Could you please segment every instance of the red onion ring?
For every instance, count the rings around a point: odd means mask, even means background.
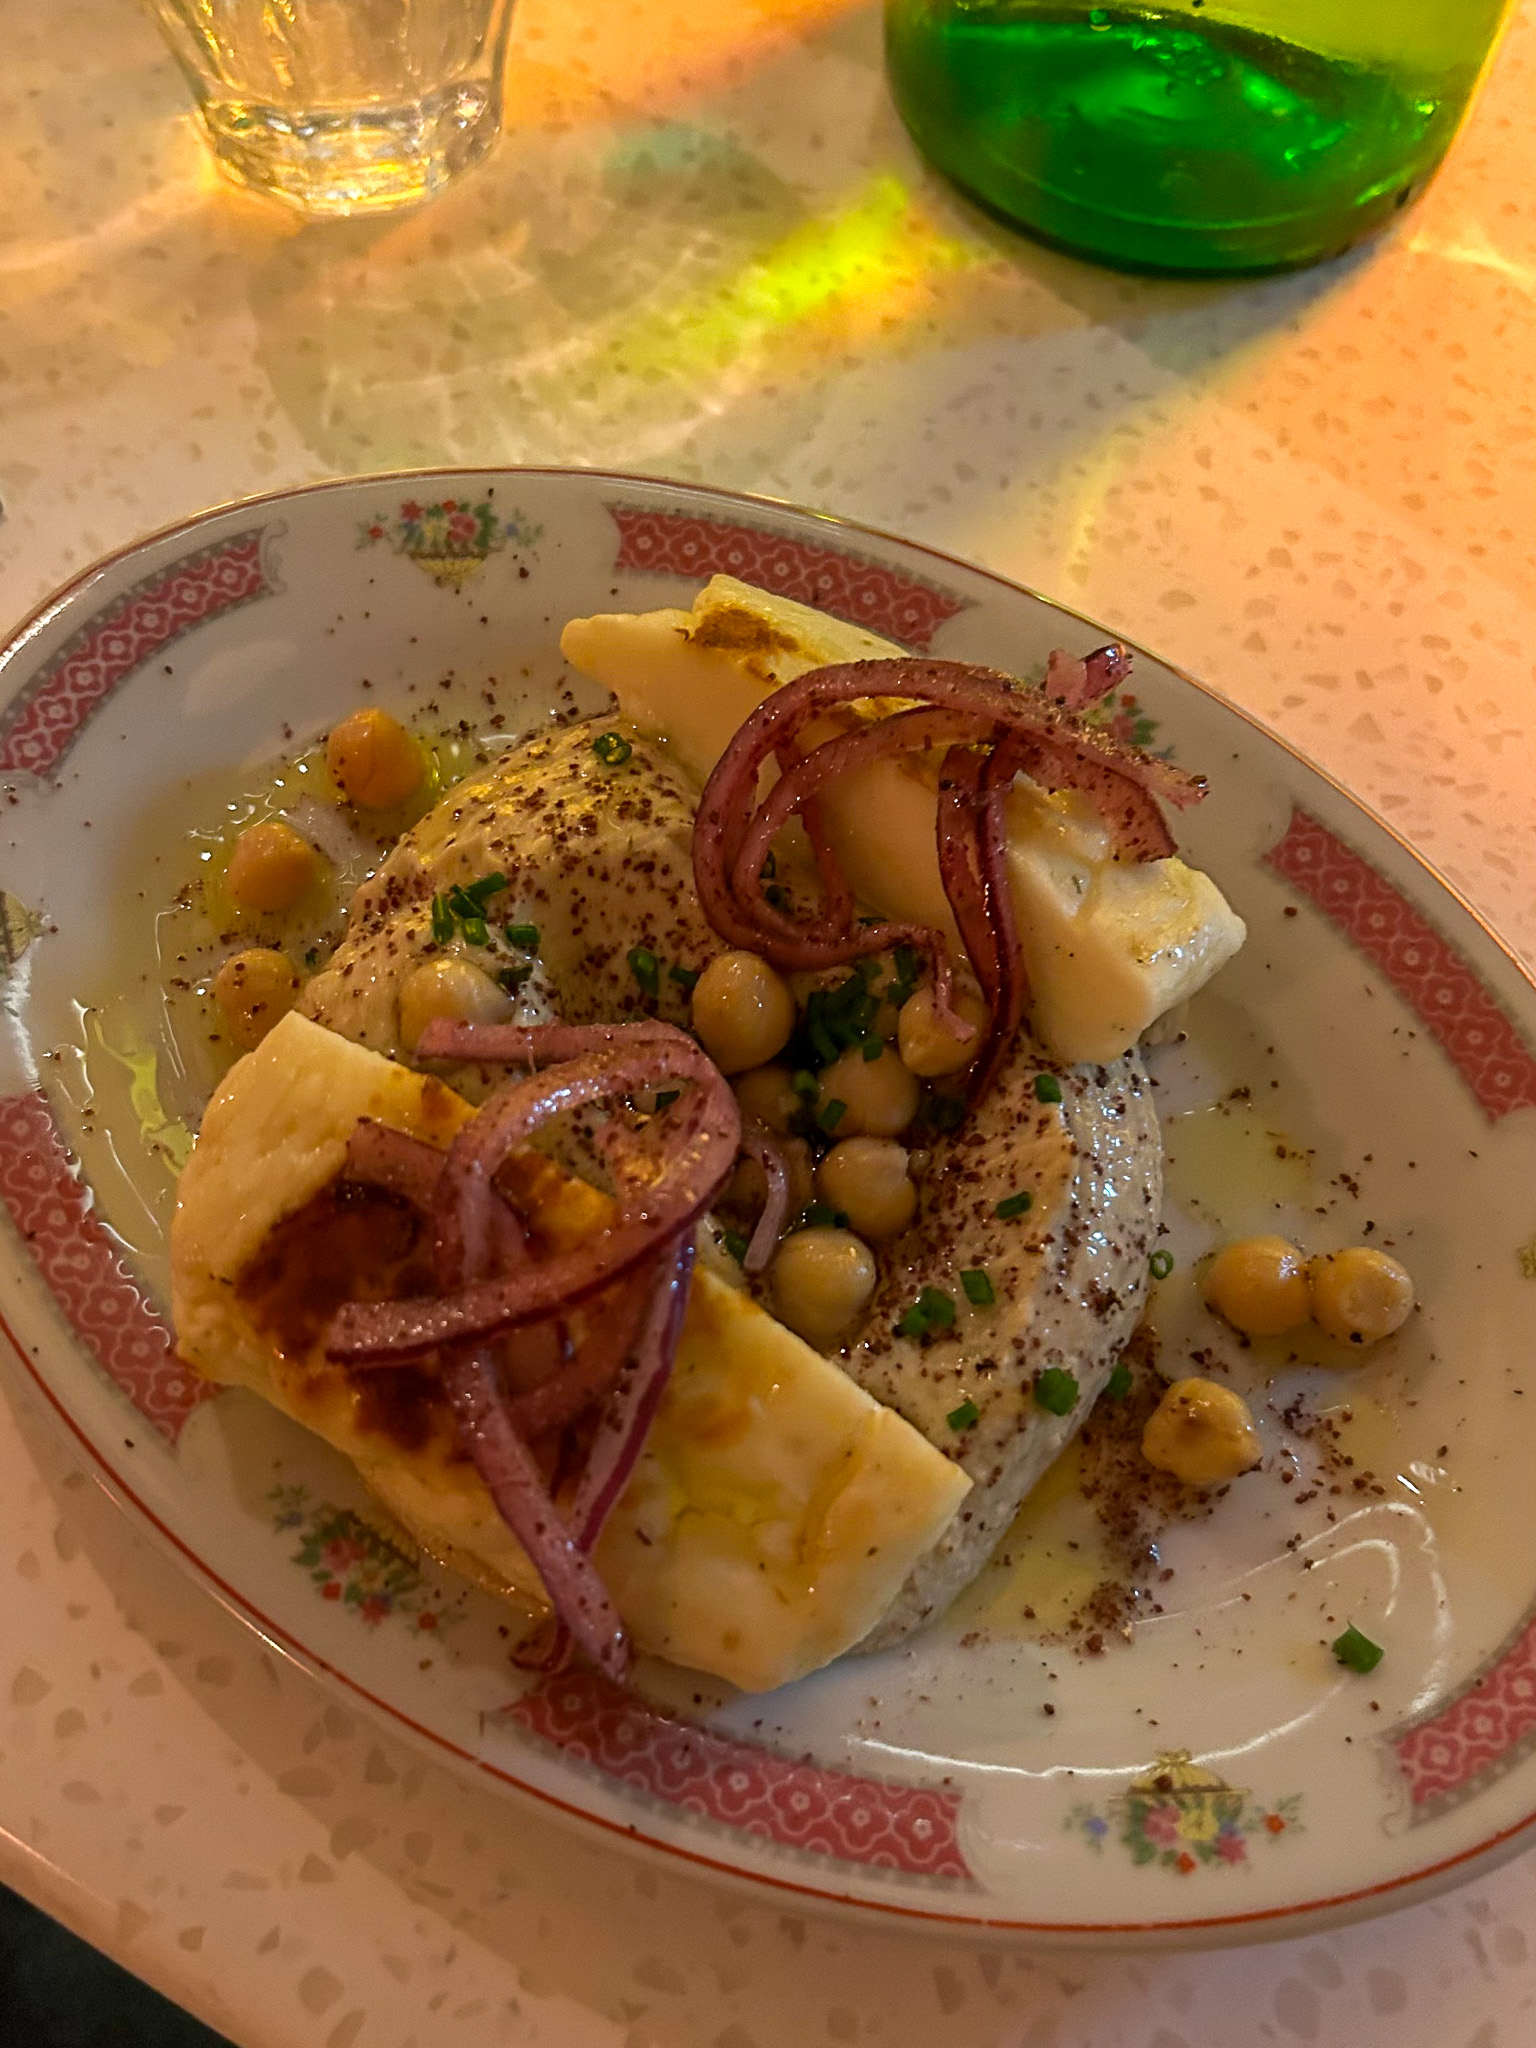
[[[508,1416],[525,1441],[568,1426],[611,1394],[638,1335],[648,1296],[639,1278],[624,1282],[589,1304],[583,1334],[570,1359],[536,1386],[512,1396],[508,1404]]]
[[[327,1356],[338,1362],[417,1357],[443,1345],[461,1345],[540,1320],[600,1292],[698,1220],[730,1173],[740,1144],[740,1115],[728,1084],[694,1042],[670,1026],[646,1026],[642,1042],[559,1065],[539,1075],[502,1084],[454,1141],[433,1205],[439,1257],[451,1268],[467,1271],[485,1249],[491,1177],[508,1151],[557,1114],[674,1080],[692,1083],[696,1098],[686,1142],[663,1158],[658,1179],[624,1189],[618,1221],[598,1238],[569,1252],[526,1263],[496,1278],[472,1281],[450,1296],[390,1303],[348,1303],[338,1311],[327,1334]]]
[[[528,1448],[513,1423],[495,1352],[483,1347],[444,1362],[443,1383],[464,1444],[501,1517],[528,1554],[563,1625],[599,1669],[621,1682],[627,1670],[628,1646],[622,1623],[605,1586],[556,1508]],[[434,1190],[432,1213],[437,1222],[436,1267],[439,1284],[447,1290],[477,1281],[486,1271],[527,1269],[527,1245],[485,1225],[484,1211],[495,1192],[477,1185],[455,1159],[461,1141],[456,1139]],[[443,1214],[451,1204],[470,1212],[457,1229],[444,1228]],[[479,1123],[482,1110],[459,1137],[467,1138]]]
[[[616,1681],[622,1681],[627,1667],[627,1642],[621,1621],[597,1572],[550,1498],[536,1465],[510,1418],[493,1357],[483,1350],[448,1364],[442,1376],[464,1443],[502,1518],[529,1555],[563,1624],[592,1662]]]
[[[743,1269],[750,1274],[760,1273],[770,1260],[789,1216],[790,1188],[788,1169],[782,1149],[773,1133],[756,1119],[746,1118],[742,1128],[742,1150],[762,1167],[767,1186],[766,1199],[743,1258]]]
[[[446,1152],[419,1138],[374,1120],[363,1120],[356,1126],[349,1141],[343,1172],[345,1179],[377,1187],[411,1203],[422,1216],[428,1216],[447,1157]],[[562,1322],[553,1319],[520,1332],[516,1356],[502,1358],[516,1399],[560,1374],[565,1361],[566,1338]],[[520,1217],[498,1192],[494,1190],[486,1209],[495,1244],[494,1268],[499,1271],[509,1260],[516,1262],[523,1256],[527,1237]],[[402,1361],[384,1360],[384,1366]]]
[[[763,699],[731,739],[706,783],[693,835],[695,876],[704,913],[721,936],[791,970],[835,966],[904,944],[927,953],[936,1008],[962,1042],[971,1033],[953,1013],[948,949],[937,931],[891,923],[858,924],[846,883],[830,881],[830,848],[815,845],[824,885],[821,911],[809,918],[792,918],[765,899],[762,876],[774,839],[794,813],[803,816],[831,780],[892,754],[947,747],[936,829],[941,879],[989,1007],[989,1029],[968,1083],[973,1097],[985,1091],[1024,1016],[1028,998],[1009,881],[1003,807],[1008,783],[1024,772],[1050,789],[1071,788],[1086,794],[1108,826],[1117,854],[1142,861],[1165,857],[1176,849],[1155,798],[1186,806],[1204,796],[1204,781],[1144,755],[1074,716],[1130,672],[1129,653],[1112,643],[1079,662],[1053,654],[1045,692],[1025,689],[997,672],[962,663],[905,658],[834,665],[802,676]],[[919,703],[796,753],[794,742],[802,726],[837,705],[891,696]],[[756,801],[759,776],[771,757],[783,771],[765,799]],[[991,748],[975,768],[965,765],[967,749]]]
[[[1060,649],[1050,652],[1044,686],[1046,696],[1069,712],[1079,712],[1090,707],[1130,675],[1132,664],[1131,654],[1122,644],[1111,642],[1080,658],[1070,656]]]
[[[553,1638],[538,1653],[551,1669],[575,1646],[615,1681],[624,1676],[629,1651],[621,1620],[588,1554],[637,1459],[668,1379],[687,1302],[694,1253],[692,1223],[731,1168],[740,1134],[734,1097],[718,1072],[684,1033],[646,1022],[619,1027],[435,1027],[417,1048],[422,1056],[503,1063],[549,1056],[561,1062],[543,1076],[503,1084],[460,1133],[447,1153],[391,1128],[365,1121],[352,1135],[345,1172],[411,1200],[433,1225],[436,1272],[445,1302],[397,1304],[408,1320],[435,1306],[452,1312],[476,1298],[539,1285],[554,1301],[495,1323],[518,1330],[517,1354],[503,1365],[470,1314],[471,1351],[447,1351],[441,1377],[464,1444],[498,1511],[534,1563],[555,1611]],[[636,1092],[666,1078],[685,1081],[684,1110],[653,1121],[667,1144],[619,1156],[620,1222],[599,1241],[598,1262],[607,1254],[607,1273],[568,1289],[548,1272],[569,1273],[576,1255],[534,1261],[520,1220],[494,1186],[493,1176],[520,1138],[559,1110]],[[528,1441],[563,1430],[600,1401],[605,1407],[567,1516],[553,1500]],[[568,1359],[560,1311],[589,1298],[581,1339]],[[410,1341],[387,1349],[390,1363],[418,1353]],[[643,1232],[637,1259],[613,1247]],[[522,1378],[522,1391],[508,1390],[511,1372]]]
[[[673,1240],[658,1256],[653,1284],[640,1330],[593,1443],[570,1510],[570,1523],[582,1551],[590,1551],[630,1476],[667,1384],[688,1302],[695,1252],[694,1234],[690,1228]]]
[[[376,1120],[365,1119],[356,1125],[349,1140],[343,1172],[346,1179],[374,1186],[408,1201],[419,1210],[427,1211],[445,1160],[445,1152],[427,1142]]]

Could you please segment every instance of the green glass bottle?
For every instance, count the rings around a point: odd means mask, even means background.
[[[917,144],[938,167],[988,208],[1037,235],[1107,263],[1136,270],[1211,273],[1267,270],[1312,262],[1341,251],[1409,201],[1441,159],[1468,104],[1507,11],[1508,0],[1165,0],[1162,5],[1073,5],[1070,0],[886,0],[887,62],[895,101]]]

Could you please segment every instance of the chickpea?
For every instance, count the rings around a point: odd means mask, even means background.
[[[1403,1266],[1384,1253],[1368,1246],[1357,1246],[1312,1258],[1309,1267],[1313,1319],[1328,1336],[1356,1346],[1372,1344],[1398,1331],[1414,1307],[1415,1293],[1412,1278]]]
[[[483,970],[466,960],[450,956],[432,959],[416,967],[406,978],[399,992],[399,1033],[405,1050],[413,1050],[427,1024],[438,1017],[482,1022],[501,1022],[512,1016],[513,1001]]]
[[[326,762],[329,773],[348,804],[366,809],[389,809],[402,804],[420,788],[425,771],[420,748],[397,718],[380,709],[364,709],[350,715],[333,728],[327,741]]]
[[[227,959],[213,981],[212,993],[230,1039],[243,1050],[252,1050],[295,1004],[300,990],[300,978],[283,954],[266,948],[252,948]]]
[[[908,1174],[908,1151],[893,1140],[858,1135],[836,1143],[821,1162],[817,1176],[820,1195],[833,1208],[846,1214],[853,1229],[866,1239],[879,1241],[897,1236],[910,1225],[917,1205],[917,1191]]]
[[[808,1342],[822,1350],[835,1349],[867,1303],[877,1282],[875,1259],[860,1238],[845,1230],[818,1227],[797,1231],[781,1242],[768,1274],[779,1317]]]
[[[1247,1403],[1228,1386],[1193,1376],[1171,1383],[1144,1428],[1141,1448],[1148,1463],[1190,1485],[1207,1486],[1224,1483],[1249,1470],[1261,1460],[1261,1445]]]
[[[953,1006],[957,1014],[974,1029],[971,1037],[958,1040],[939,1018],[931,986],[923,986],[910,997],[899,1012],[897,1035],[900,1057],[910,1072],[924,1078],[935,1078],[961,1072],[975,1060],[983,1045],[988,1016],[986,1005],[979,996],[967,990],[955,991]]]
[[[742,1116],[754,1118],[776,1134],[785,1134],[803,1105],[793,1086],[789,1068],[776,1065],[753,1067],[735,1081],[734,1088]]]
[[[1306,1320],[1312,1308],[1306,1259],[1296,1246],[1278,1235],[1262,1235],[1233,1241],[1216,1254],[1205,1274],[1205,1300],[1237,1330],[1249,1336],[1277,1336]]]
[[[751,951],[732,951],[718,956],[703,970],[692,996],[692,1026],[708,1054],[725,1074],[736,1074],[769,1062],[786,1045],[794,1028],[795,1008],[791,989],[768,963]]]
[[[312,846],[283,819],[275,819],[250,826],[239,835],[229,862],[226,881],[235,900],[244,909],[273,915],[293,908],[315,882],[319,872],[319,857]]]
[[[895,1137],[906,1129],[916,1114],[920,1097],[919,1083],[890,1046],[883,1045],[877,1059],[866,1060],[862,1046],[851,1047],[820,1073],[817,1116],[822,1129],[838,1140],[852,1136]],[[831,1123],[825,1121],[830,1103],[842,1101],[845,1109]]]

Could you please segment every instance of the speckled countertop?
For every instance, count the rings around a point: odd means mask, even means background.
[[[428,212],[392,224],[308,229],[218,183],[186,118],[183,87],[146,18],[115,0],[0,1],[0,133],[7,201],[0,237],[0,610],[8,623],[93,556],[217,500],[346,471],[450,462],[601,462],[770,492],[856,516],[983,561],[1146,641],[1272,721],[1402,829],[1521,949],[1536,957],[1531,845],[1536,693],[1536,8],[1518,17],[1472,123],[1429,196],[1383,243],[1308,275],[1230,286],[1124,281],[1019,242],[952,199],[916,162],[883,95],[875,11],[843,0],[522,0],[510,78],[511,134],[490,168]],[[587,2048],[762,2048],[865,2041],[964,2048],[1519,2048],[1536,2037],[1536,1861],[1530,1856],[1439,1902],[1331,1936],[1207,1957],[1122,1958],[985,1949],[802,1918],[641,1865],[472,1790],[338,1705],[225,1613],[97,1494],[9,1378],[0,1418],[0,1875],[250,2048],[391,2048],[545,2042]]]

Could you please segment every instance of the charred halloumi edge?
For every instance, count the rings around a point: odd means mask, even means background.
[[[942,1536],[972,1484],[957,1465],[739,1290],[706,1269],[697,1272],[670,1385],[633,1477],[603,1533],[594,1558],[639,1648],[756,1692],[794,1680],[850,1649],[878,1622],[917,1560]],[[371,1117],[445,1148],[473,1112],[451,1089],[292,1014],[231,1070],[210,1105],[180,1185],[171,1238],[174,1320],[180,1353],[207,1379],[252,1389],[348,1456],[371,1491],[427,1551],[532,1615],[542,1608],[539,1580],[475,1472],[446,1435],[413,1452],[359,1426],[357,1389],[347,1373],[318,1356],[283,1357],[240,1300],[239,1281],[277,1226],[337,1179],[356,1124]]]

